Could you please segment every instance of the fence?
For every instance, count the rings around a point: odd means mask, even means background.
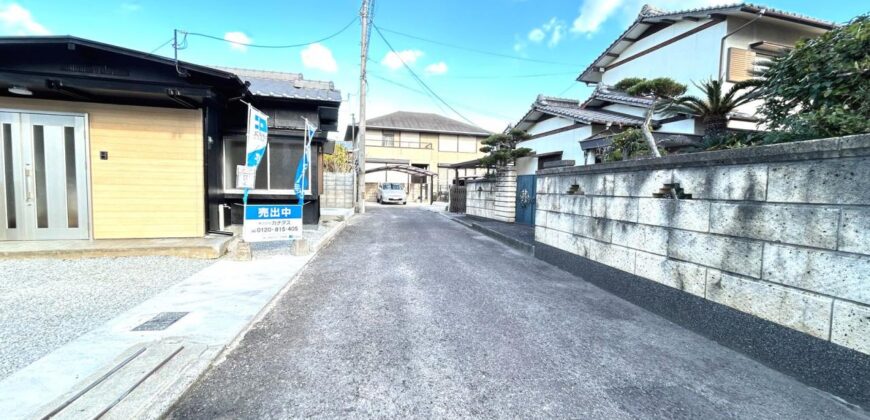
[[[467,187],[464,185],[452,185],[450,189],[449,206],[449,211],[455,213],[466,213],[466,195]]]
[[[323,208],[352,208],[354,205],[354,177],[352,173],[342,173],[324,172],[324,190],[321,198]]]

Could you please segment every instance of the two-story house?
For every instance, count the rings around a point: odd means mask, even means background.
[[[645,5],[632,24],[597,57],[576,79],[597,88],[586,102],[550,98],[543,101],[560,105],[559,113],[549,111],[540,98],[516,125],[533,134],[534,138],[521,146],[532,148],[537,154],[518,163],[519,169],[532,174],[539,166],[538,159],[543,155],[555,160],[569,159],[580,165],[593,163],[600,158],[599,151],[611,141],[609,137],[625,128],[637,125],[620,119],[635,120],[645,114],[649,101],[616,91],[611,87],[623,79],[630,77],[654,78],[667,77],[687,85],[689,94],[699,93],[694,83],[721,78],[727,90],[731,83],[751,78],[759,63],[791,48],[801,39],[817,36],[833,28],[834,23],[761,6],[742,3],[733,5],[709,7],[678,11],[662,11]],[[703,123],[689,116],[655,115],[653,125],[658,139],[678,145],[704,132]],[[756,104],[749,103],[730,116],[729,128],[751,130],[758,129],[754,116]],[[591,111],[606,114],[607,118],[597,120],[587,115]]]
[[[365,152],[366,164],[366,197],[373,200],[377,184],[387,182],[403,184],[410,201],[428,201],[439,194],[448,191],[457,171],[448,168],[449,164],[464,162],[485,156],[481,151],[481,141],[492,134],[482,128],[432,113],[401,111],[366,120]],[[348,126],[344,140],[353,140],[358,130],[357,126]],[[477,175],[477,169],[467,169],[458,175]],[[420,175],[414,175],[414,171],[402,170],[403,166],[420,169]],[[395,169],[370,172],[387,166]],[[433,176],[421,175],[428,172]]]

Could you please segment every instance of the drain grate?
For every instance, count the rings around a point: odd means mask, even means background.
[[[166,329],[189,313],[190,312],[163,312],[159,313],[151,319],[134,328],[132,331],[160,331]]]

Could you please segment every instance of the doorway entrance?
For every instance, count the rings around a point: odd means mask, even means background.
[[[87,147],[85,135],[85,120],[84,116],[9,112],[0,112],[0,240],[34,240],[89,239],[89,219],[87,166]]]

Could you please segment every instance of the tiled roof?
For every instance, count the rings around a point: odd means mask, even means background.
[[[654,23],[658,23],[685,18],[707,18],[715,14],[730,14],[734,15],[747,14],[757,14],[764,10],[765,15],[779,18],[821,28],[828,29],[835,27],[833,22],[827,21],[764,6],[747,3],[734,3],[730,4],[673,11],[665,11],[654,8],[648,5],[644,5],[632,24],[603,51],[578,77],[578,81],[596,82],[592,80],[584,80],[584,76],[597,67],[605,67],[610,62],[598,64],[621,43],[634,43],[629,38],[639,36]]]
[[[594,123],[603,124],[611,123],[613,124],[631,126],[640,126],[643,122],[642,118],[608,112],[589,109],[584,109],[579,107],[571,107],[548,105],[539,105],[534,108],[541,112],[561,116],[575,120],[575,121],[590,124]]]
[[[418,131],[442,133],[467,134],[485,136],[491,135],[490,132],[479,127],[451,119],[437,114],[415,112],[400,111],[366,120],[366,124],[368,128],[390,129],[410,131]]]
[[[834,26],[833,22],[815,18],[809,16],[768,7],[763,5],[758,5],[740,2],[715,6],[686,9],[675,11],[666,11],[647,6],[642,9],[639,17],[660,19],[669,17],[680,18],[684,16],[690,16],[694,14],[701,13],[710,14],[731,11],[737,9],[750,9],[750,11],[761,10],[765,10],[767,14],[774,14],[794,18],[794,19],[823,26]]]
[[[598,84],[587,102],[594,100],[598,100],[602,101],[635,106],[648,107],[652,104],[652,99],[630,95],[622,91],[616,90],[609,86],[602,84]]]
[[[341,102],[341,92],[335,88],[333,83],[328,81],[305,80],[301,73],[293,73],[222,67],[215,68],[236,74],[239,78],[250,83],[248,90],[255,96],[263,97],[335,102]]]
[[[643,122],[642,118],[624,114],[620,114],[603,110],[583,107],[579,100],[553,97],[539,95],[530,112],[535,111],[557,116],[568,118],[578,122],[589,124],[595,123],[600,124],[605,124],[609,123],[613,124],[629,126],[640,126]]]

